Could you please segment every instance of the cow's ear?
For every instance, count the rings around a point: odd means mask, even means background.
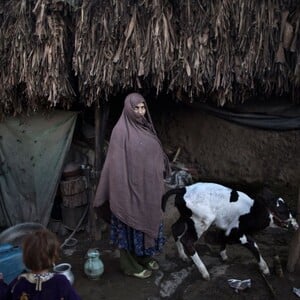
[[[270,190],[268,186],[264,186],[261,190],[256,196],[257,200],[262,202],[266,205],[267,205],[273,200],[275,196],[271,190]]]

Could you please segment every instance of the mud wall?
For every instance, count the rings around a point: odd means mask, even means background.
[[[180,146],[182,150],[177,160],[196,169],[198,174],[196,180],[220,182],[234,186],[252,189],[267,184],[293,198],[297,195],[300,184],[300,161],[299,157],[300,141],[300,130],[288,131],[271,131],[248,127],[229,122],[197,109],[182,106],[169,109],[154,115],[155,124],[159,135],[165,148],[174,151]]]

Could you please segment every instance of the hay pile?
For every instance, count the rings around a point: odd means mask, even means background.
[[[40,106],[53,107],[59,105],[68,109],[76,100],[89,106],[100,99],[106,99],[122,91],[137,89],[154,89],[158,95],[162,92],[171,94],[177,99],[187,98],[191,101],[207,99],[221,106],[228,102],[240,103],[256,95],[272,96],[289,95],[295,103],[299,103],[300,79],[300,4],[298,0],[266,0],[262,1],[228,0],[199,1],[193,0],[126,0],[122,1],[96,0],[71,1],[45,0],[1,0],[0,17],[0,115],[15,114],[26,111],[37,110]]]

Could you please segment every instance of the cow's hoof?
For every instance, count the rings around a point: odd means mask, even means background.
[[[261,260],[260,264],[259,262],[259,267],[261,271],[264,275],[270,275],[270,271],[268,266],[264,260]]]
[[[262,272],[263,274],[268,276],[269,274],[270,276],[270,272],[268,268],[264,270],[262,270]]]
[[[270,275],[270,271],[268,267],[267,266],[263,268],[260,268],[260,269],[263,274],[264,275],[268,275],[266,276]]]
[[[181,255],[180,257],[182,261],[187,262],[191,259],[187,256],[185,256]]]
[[[210,279],[210,277],[209,273],[204,273],[206,274],[202,274],[203,279],[209,281]]]
[[[227,257],[226,251],[221,251],[220,254],[222,261],[224,261],[224,262],[228,260],[228,255]]]

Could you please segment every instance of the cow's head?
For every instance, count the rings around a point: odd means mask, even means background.
[[[264,202],[269,211],[271,219],[272,219],[271,226],[277,226],[287,228],[291,227],[295,230],[296,230],[300,227],[299,226],[297,222],[293,217],[287,205],[283,199],[279,197],[276,197],[270,189],[266,188],[264,188],[259,194],[258,196],[260,200]]]

